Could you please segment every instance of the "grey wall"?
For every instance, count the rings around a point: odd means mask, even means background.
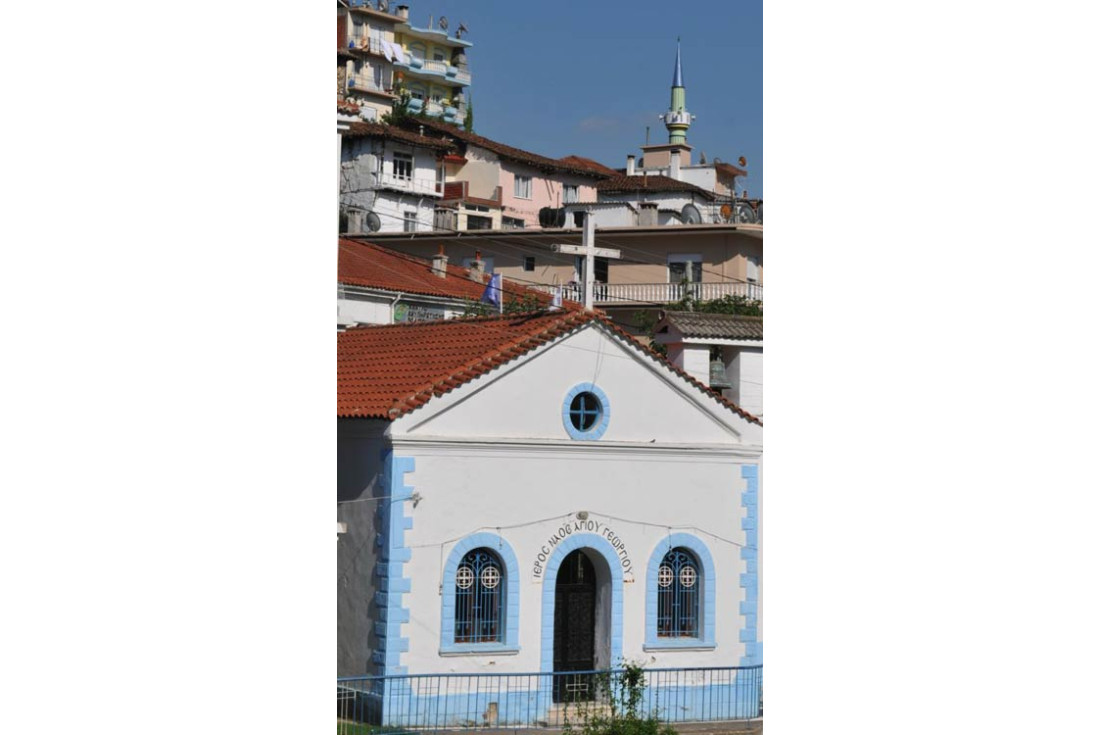
[[[373,623],[379,619],[374,599],[378,579],[374,571],[381,547],[376,544],[376,537],[381,528],[375,498],[385,493],[379,482],[384,441],[381,435],[387,423],[341,418],[338,422],[338,521],[347,524],[347,532],[338,535],[337,644],[337,676],[353,676],[377,673],[377,667],[371,663],[371,651],[378,645]]]

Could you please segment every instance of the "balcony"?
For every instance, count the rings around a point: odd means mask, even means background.
[[[367,74],[348,74],[348,93],[356,92],[376,94],[395,99],[395,95],[389,90],[380,85],[376,84],[372,76]]]
[[[436,181],[423,180],[383,173],[384,174],[374,174],[375,186],[401,190],[423,195],[433,196],[442,196],[442,185]]]
[[[763,301],[763,288],[760,284],[749,283],[715,282],[682,284],[678,283],[657,283],[595,284],[594,303],[607,307],[625,305],[663,304],[679,302],[689,291],[696,300],[708,301],[728,296],[741,296],[754,301]],[[583,303],[583,284],[569,283],[562,286],[563,298]],[[552,293],[555,287],[546,285],[532,285],[537,289]]]
[[[471,76],[468,70],[453,66],[444,61],[431,60],[406,52],[405,62],[396,61],[392,62],[396,68],[406,69],[412,76],[427,77],[467,87],[471,82]]]

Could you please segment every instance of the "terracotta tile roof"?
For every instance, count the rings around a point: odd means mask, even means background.
[[[735,177],[748,175],[745,170],[724,162],[717,162],[713,164],[716,171],[720,172],[726,175]]]
[[[658,367],[672,371],[722,405],[748,420],[762,425],[761,421],[733,404],[640,343],[601,314],[581,311],[559,311],[390,325],[357,327],[338,333],[337,366],[338,379],[337,416],[393,420],[458,387],[539,347],[594,322],[657,363]]]
[[[338,282],[343,284],[413,294],[437,296],[446,298],[480,300],[486,285],[469,280],[469,269],[448,264],[446,278],[432,274],[430,261],[385,248],[373,243],[341,238],[339,242],[338,271]],[[506,302],[511,297],[535,296],[541,304],[549,304],[551,296],[546,293],[503,278],[503,287]],[[576,303],[568,302],[565,307],[580,308]]]
[[[631,176],[621,175],[596,183],[596,188],[599,193],[610,194],[614,193],[673,192],[680,192],[693,193],[704,197],[713,200],[715,195],[693,184],[660,175],[637,175]]]
[[[414,118],[401,123],[409,129],[416,129],[421,125],[440,136],[445,136],[492,151],[502,158],[525,164],[544,171],[571,173],[588,177],[605,178],[607,174],[597,171],[586,165],[575,165],[520,149],[468,132],[464,128],[433,119]]]
[[[448,151],[454,150],[454,146],[436,137],[423,136],[398,127],[375,122],[357,122],[351,124],[348,131],[342,133],[346,137],[378,137],[399,141],[437,150]]]
[[[660,314],[659,319],[676,328],[687,338],[710,338],[749,340],[763,340],[763,317],[681,311],[667,311]]]
[[[557,159],[564,164],[581,168],[587,168],[599,173],[605,174],[608,176],[618,176],[619,172],[596,161],[588,158],[574,155],[564,157]]]

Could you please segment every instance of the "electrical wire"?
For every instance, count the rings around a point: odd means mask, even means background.
[[[710,531],[693,525],[672,525],[624,518],[597,511],[590,511],[590,514],[601,516],[623,523],[667,530],[667,531],[688,530],[703,534],[722,542],[741,548],[756,549],[753,545],[743,544]],[[441,541],[421,544],[412,544],[407,548],[443,548],[481,531],[523,528],[565,518],[572,517],[572,513],[518,523],[503,525],[485,525],[474,528],[461,535]]]
[[[544,243],[529,236],[519,234],[519,229],[513,234],[492,236],[475,234],[478,230],[461,231],[456,229],[439,227],[432,232],[444,232],[449,234],[464,235],[497,245],[513,249],[525,254],[536,253],[544,256],[555,251],[549,251]],[[721,273],[701,266],[700,272],[712,275],[726,282],[749,285],[759,285],[754,282]],[[596,233],[602,243],[615,247],[621,250],[627,250],[651,257],[651,252],[636,247],[624,245],[616,241],[612,241],[605,235],[601,237]],[[641,257],[624,262],[668,267],[667,261],[647,260]],[[514,240],[531,242],[530,249],[525,249],[523,246],[501,240],[500,237],[507,237]],[[404,223],[404,218],[385,212],[375,212],[376,215]],[[566,266],[571,265],[569,257],[554,258],[551,254],[551,259],[556,264]],[[480,246],[479,250],[492,255],[498,255],[507,257],[505,253]],[[644,284],[648,281],[626,280],[623,283]],[[369,238],[370,233],[355,233],[354,236]],[[348,236],[352,233],[343,233],[343,236]]]

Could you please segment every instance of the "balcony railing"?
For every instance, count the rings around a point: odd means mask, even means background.
[[[372,76],[364,74],[350,74],[348,77],[348,93],[358,91],[379,93],[392,96],[392,92],[381,85],[376,84]]]
[[[663,304],[679,302],[688,292],[696,300],[708,301],[728,296],[740,296],[753,301],[763,301],[763,286],[754,283],[726,282],[700,283],[659,283],[595,284],[593,298],[595,303],[610,306],[626,304]],[[569,283],[562,286],[563,298],[583,303],[583,284]],[[552,293],[555,287],[544,285],[532,285],[537,289]]]
[[[473,728],[561,728],[564,724],[582,722],[585,715],[607,715],[613,706],[623,712],[623,670],[585,672],[512,674],[449,674],[355,677],[337,679],[338,734],[362,733],[364,726],[424,729],[428,731]],[[653,716],[664,722],[724,722],[762,717],[762,666],[643,670],[644,686],[639,700],[634,705],[639,718]]]
[[[416,193],[442,197],[442,186],[439,182],[423,180],[383,173],[374,175],[377,186],[381,186],[405,190]]]

